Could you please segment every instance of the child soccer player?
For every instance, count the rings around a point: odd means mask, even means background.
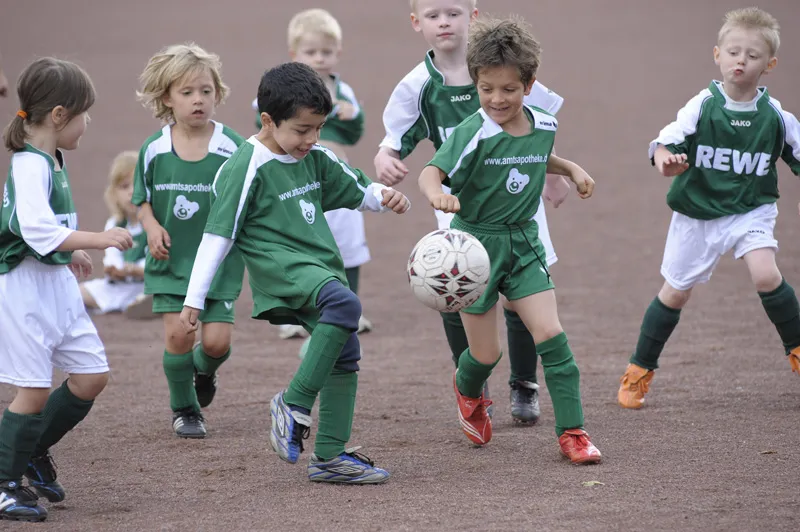
[[[469,24],[477,15],[476,0],[410,0],[412,28],[421,33],[431,48],[422,62],[402,79],[394,90],[385,109],[383,117],[386,134],[375,160],[377,178],[386,185],[395,185],[409,172],[401,160],[410,155],[421,140],[428,138],[437,150],[457,125],[480,108],[478,95],[467,68],[467,40]],[[511,376],[509,380],[512,418],[517,422],[535,423],[539,417],[536,350],[533,338],[516,312],[507,307],[504,312],[508,336]],[[441,313],[443,324],[455,365],[467,345],[467,339],[459,313]],[[562,105],[562,98],[536,81],[525,98],[525,104],[539,107],[555,115]],[[545,248],[545,262],[549,266],[558,261],[549,234],[543,203],[539,201],[539,209],[532,211],[539,227],[539,236]],[[569,184],[560,176],[549,176],[543,193],[556,207],[564,200],[569,190]],[[435,211],[439,228],[449,227],[453,215]],[[443,186],[445,191],[449,190],[446,181]]]
[[[602,457],[584,430],[578,368],[558,318],[553,284],[547,271],[544,248],[538,236],[538,225],[530,216],[530,209],[539,202],[547,173],[567,176],[574,182],[581,198],[590,198],[594,187],[591,177],[576,164],[551,154],[558,122],[553,116],[541,109],[524,105],[524,97],[531,92],[540,60],[540,46],[522,20],[477,20],[472,23],[467,59],[470,74],[476,86],[481,109],[456,127],[419,177],[420,189],[433,207],[446,213],[456,213],[450,227],[467,232],[479,239],[492,257],[489,285],[481,297],[461,313],[469,345],[460,358],[453,378],[462,430],[473,443],[484,446],[492,437],[492,425],[485,409],[489,402],[482,392],[485,383],[501,356],[496,311],[498,292],[504,295],[535,338],[555,416],[556,432],[562,454],[575,463],[598,463]],[[451,193],[442,191],[442,182],[450,179]]]
[[[342,45],[342,30],[337,20],[325,9],[309,9],[297,13],[290,21],[288,28],[288,46],[291,59],[308,65],[320,75],[329,90],[334,106],[320,134],[319,144],[329,149],[343,161],[349,163],[345,148],[356,145],[364,133],[364,113],[357,100],[353,89],[335,73],[340,57]],[[348,285],[354,292],[358,294],[360,267],[371,259],[365,233],[363,213],[357,210],[337,209],[325,212],[325,217],[343,258]],[[288,338],[308,335],[302,326],[286,324],[281,326],[281,338]],[[359,332],[366,332],[372,329],[372,323],[362,316],[359,321]],[[257,128],[261,129],[260,112],[257,119]],[[258,112],[257,101],[253,101],[255,108]]]
[[[76,214],[64,160],[64,151],[77,149],[89,121],[88,111],[96,99],[90,76],[74,63],[44,57],[30,64],[21,74],[17,86],[20,109],[4,131],[5,147],[13,154],[0,208],[0,380],[16,387],[16,395],[0,420],[0,520],[44,521],[48,512],[36,502],[40,495],[52,502],[64,501],[66,494],[57,477],[49,449],[86,417],[108,380],[108,366],[104,347],[83,305],[76,277],[92,274],[92,260],[84,250],[113,248],[124,251],[133,245],[129,232],[117,226],[101,233],[78,231]],[[53,367],[61,368],[69,377],[50,394]],[[37,494],[20,484],[24,474]]]
[[[131,201],[133,190],[133,176],[138,157],[137,152],[127,151],[119,154],[112,162],[108,185],[104,195],[105,202],[111,214],[105,226],[105,231],[115,227],[120,227],[129,231],[133,238],[133,247],[123,253],[114,247],[106,249],[103,263],[105,276],[81,283],[80,288],[82,297],[86,307],[100,313],[125,311],[132,304],[144,295],[144,267],[147,238],[136,216],[136,208]]]
[[[141,75],[142,89],[138,97],[165,125],[145,142],[140,151],[134,188],[133,203],[139,206],[139,218],[147,235],[149,251],[145,267],[145,293],[153,295],[153,312],[163,315],[166,345],[163,357],[163,365],[170,393],[170,404],[173,414],[172,426],[176,435],[183,438],[202,438],[206,436],[205,420],[200,410],[212,402],[217,389],[216,374],[218,368],[230,355],[235,301],[240,294],[245,265],[237,251],[229,256],[207,295],[208,299],[200,319],[203,325],[201,342],[194,346],[194,333],[186,335],[179,321],[193,263],[210,207],[212,182],[219,168],[234,152],[243,141],[239,135],[221,123],[212,120],[216,107],[224,101],[228,91],[221,78],[219,58],[191,43],[167,47],[151,58]]]
[[[247,266],[254,302],[253,317],[276,323],[301,323],[311,332],[307,353],[288,388],[275,395],[271,402],[271,446],[283,460],[296,464],[310,430],[312,406],[319,394],[319,425],[314,452],[307,468],[311,481],[361,484],[384,482],[390,475],[353,449],[344,449],[350,437],[356,395],[358,363],[360,352],[357,331],[361,308],[357,295],[347,288],[342,259],[322,211],[341,208],[403,213],[410,207],[407,198],[399,192],[371,182],[361,171],[351,168],[328,149],[316,144],[322,127],[333,106],[326,84],[309,66],[294,62],[278,66],[264,73],[257,93],[262,125],[260,132],[246,141],[221,169],[212,187],[215,197],[194,266],[181,319],[188,332],[196,329],[213,276],[233,245],[241,251]]]
[[[665,283],[645,313],[638,342],[625,372],[618,393],[618,403],[624,408],[641,408],[653,377],[661,351],[677,324],[694,286],[708,281],[722,256],[733,249],[735,259],[744,260],[767,315],[777,329],[793,371],[800,373],[800,310],[794,290],[781,275],[775,260],[777,245],[773,232],[777,215],[777,159],[782,158],[796,175],[800,172],[800,123],[759,85],[760,78],[775,67],[780,38],[778,22],[773,16],[757,8],[746,8],[727,12],[714,49],[714,58],[721,71],[722,81],[713,81],[678,112],[677,120],[664,128],[650,145],[649,155],[653,164],[663,176],[675,177],[667,196],[667,204],[674,211],[668,233],[661,270]]]

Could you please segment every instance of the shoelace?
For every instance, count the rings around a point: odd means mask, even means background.
[[[38,457],[34,457],[31,461],[36,469],[42,469],[49,477],[54,478],[56,477],[56,471],[57,467],[52,457],[48,450],[44,454]],[[41,477],[41,473],[39,476]]]
[[[374,462],[370,458],[365,455],[356,451],[362,447],[353,447],[355,448],[346,449],[344,454],[370,467],[374,467]]]
[[[298,444],[301,453],[304,451],[304,446],[303,441],[309,438],[311,430],[309,426],[304,425],[294,420],[293,433],[292,438],[292,442]]]
[[[185,416],[187,419],[188,423],[203,423],[204,421],[204,417],[201,413],[192,411],[194,412],[192,412],[185,414]]]

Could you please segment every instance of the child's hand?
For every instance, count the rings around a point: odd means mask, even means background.
[[[338,107],[337,116],[339,119],[347,121],[352,120],[357,116],[357,112],[355,106],[351,103],[345,100],[339,100],[335,103]]]
[[[92,260],[88,253],[82,250],[77,250],[72,252],[72,259],[69,267],[73,274],[78,278],[85,278],[90,276],[93,271],[93,265]]]
[[[187,334],[194,332],[198,329],[198,321],[200,310],[188,306],[184,306],[180,315],[179,320]]]
[[[154,223],[152,227],[145,229],[147,233],[148,245],[150,254],[157,260],[169,260],[169,247],[171,247],[171,240],[169,234],[160,224]]]
[[[447,213],[457,213],[460,209],[460,203],[457,197],[450,194],[446,194],[442,193],[431,197],[430,200],[431,206],[435,209]]]
[[[562,176],[548,175],[543,190],[542,196],[556,208],[557,208],[564,202],[568,195],[570,190],[570,186],[567,180]]]
[[[105,249],[113,247],[121,251],[125,251],[133,246],[133,242],[132,237],[128,230],[118,227],[113,227],[113,228],[98,234],[98,240],[97,249]]]
[[[570,177],[571,181],[575,184],[579,197],[586,199],[592,196],[595,184],[594,180],[582,169],[578,167]]]
[[[104,274],[114,281],[122,281],[126,280],[127,276],[124,271],[119,269],[114,266],[109,266],[104,269]]]
[[[408,169],[405,164],[382,149],[381,149],[374,158],[374,162],[376,170],[376,175],[379,182],[387,186],[393,186],[401,182],[408,173]]]
[[[654,162],[659,172],[666,177],[673,177],[681,174],[689,168],[686,154],[673,154],[663,146],[659,146],[654,155]]]
[[[382,200],[381,205],[391,209],[398,214],[404,214],[410,207],[410,202],[406,196],[400,192],[391,188],[385,188],[381,190],[382,196]]]

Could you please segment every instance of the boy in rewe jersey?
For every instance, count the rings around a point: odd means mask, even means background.
[[[480,108],[477,91],[467,69],[467,35],[470,22],[477,16],[476,0],[410,0],[413,30],[421,33],[431,48],[422,62],[403,78],[394,90],[385,109],[383,117],[386,135],[375,158],[377,178],[386,185],[394,185],[404,178],[409,169],[400,161],[411,154],[419,142],[427,137],[438,150],[455,127]],[[517,422],[536,423],[540,414],[536,371],[537,357],[534,340],[517,314],[507,307],[504,312],[508,335],[511,376],[509,380],[512,418]],[[441,313],[443,324],[455,365],[467,345],[467,339],[458,313]],[[525,100],[526,104],[541,108],[555,115],[563,104],[563,99],[536,80]],[[550,237],[543,202],[540,202],[534,218],[539,226],[539,236],[545,248],[547,266],[558,261]],[[569,184],[560,176],[549,176],[542,195],[557,207],[564,199],[569,191]],[[449,227],[453,215],[435,211],[439,229]],[[443,184],[443,190],[449,191],[449,180]]]
[[[650,144],[649,157],[662,175],[675,178],[667,195],[667,203],[674,212],[669,228],[661,270],[665,283],[645,313],[638,342],[618,390],[618,403],[625,408],[642,408],[661,352],[677,323],[695,285],[708,281],[722,256],[732,250],[735,258],[744,260],[767,315],[776,327],[793,371],[800,373],[800,309],[794,290],[783,277],[776,264],[777,243],[773,234],[778,212],[777,159],[781,157],[795,174],[800,173],[800,123],[759,85],[760,77],[775,68],[780,39],[778,22],[773,16],[757,8],[745,8],[727,12],[714,49],[714,58],[721,71],[722,81],[713,81],[679,111],[676,120],[664,128]]]

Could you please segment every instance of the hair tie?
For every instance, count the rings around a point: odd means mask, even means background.
[[[16,115],[24,120],[27,119],[28,114],[23,110],[22,111],[21,109],[17,111]]]

